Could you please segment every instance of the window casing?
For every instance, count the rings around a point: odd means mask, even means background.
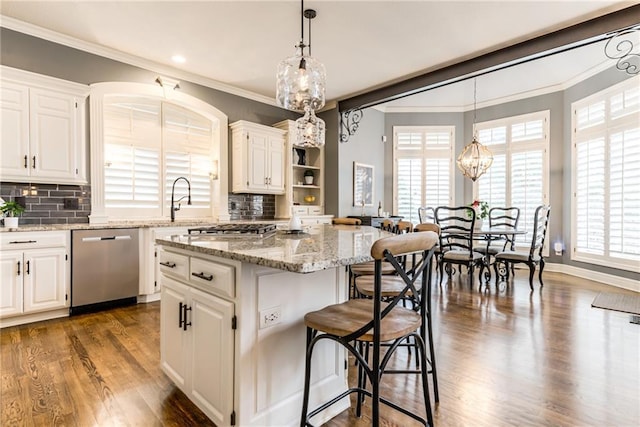
[[[597,264],[636,272],[640,272],[640,166],[640,85],[640,76],[636,76],[572,104],[572,212],[572,243],[571,260]]]
[[[494,160],[489,170],[474,183],[474,199],[485,201],[492,207],[506,207],[515,206],[520,208],[520,216],[518,228],[528,233],[516,237],[516,245],[522,248],[529,246],[531,242],[535,209],[540,205],[548,203],[549,174],[549,122],[550,112],[548,110],[479,123],[476,126],[479,141],[492,151]],[[549,250],[545,247],[545,252]]]
[[[404,219],[415,223],[419,223],[418,210],[419,206],[430,206],[451,205],[453,201],[454,180],[453,175],[453,148],[455,132],[455,126],[420,126],[416,127],[394,126],[394,157],[393,186],[395,190],[393,212],[404,217]]]

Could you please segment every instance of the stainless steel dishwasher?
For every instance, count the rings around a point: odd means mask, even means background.
[[[117,306],[136,303],[139,287],[139,248],[138,229],[134,228],[119,229],[72,230],[71,303],[70,314],[76,314]]]

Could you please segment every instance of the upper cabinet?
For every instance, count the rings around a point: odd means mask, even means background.
[[[315,216],[324,214],[324,148],[314,147],[301,147],[296,145],[296,123],[290,119],[274,124],[275,127],[286,131],[286,143],[285,191],[283,195],[276,198],[276,218],[288,218],[294,211],[297,216]]]
[[[285,190],[285,131],[271,127],[244,121],[237,121],[230,125],[232,132],[232,192],[237,193],[283,194]]]
[[[2,124],[0,147],[0,180],[8,181],[42,183],[83,184],[87,183],[86,170],[85,125],[85,105],[88,92],[87,86],[9,68],[2,66],[0,117]]]

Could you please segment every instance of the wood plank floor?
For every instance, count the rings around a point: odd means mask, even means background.
[[[545,288],[530,292],[524,271],[519,271],[514,283],[507,286],[469,289],[465,275],[441,287],[435,286],[433,295],[434,327],[440,388],[440,403],[435,409],[435,426],[640,426],[640,326],[629,323],[629,315],[590,307],[594,297],[601,291],[624,293],[630,292],[558,273],[545,273]],[[204,426],[212,424],[162,373],[159,366],[159,302],[2,329],[0,333],[0,426]],[[424,413],[420,386],[415,376],[385,376],[383,393],[420,413]],[[359,420],[347,410],[326,425],[332,426],[367,426],[371,424],[366,412]],[[412,426],[415,422],[383,407],[384,426]],[[402,350],[395,364],[401,367],[408,362]]]

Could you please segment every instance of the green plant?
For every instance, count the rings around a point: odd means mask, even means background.
[[[469,206],[473,208],[476,212],[476,218],[481,219],[487,219],[488,217],[489,211],[489,207],[488,203],[484,201],[474,200]]]
[[[9,217],[15,217],[20,215],[24,212],[25,208],[21,205],[14,201],[7,201],[9,202],[4,202],[2,206],[0,206],[0,210],[4,216]]]
[[[311,170],[307,169],[306,171],[305,169],[304,175],[305,177],[309,176],[314,177],[314,172]]]

